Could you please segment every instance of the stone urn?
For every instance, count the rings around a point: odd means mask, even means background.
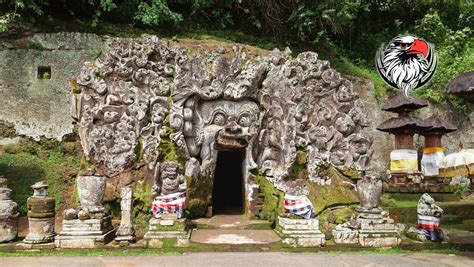
[[[0,243],[12,241],[17,237],[18,233],[18,205],[10,199],[11,188],[10,190],[7,186],[7,179],[0,177]]]
[[[364,209],[369,210],[378,208],[380,205],[380,197],[382,193],[382,181],[373,176],[366,176],[362,180],[357,181],[357,191],[360,202],[361,207]]]
[[[55,219],[55,199],[47,194],[48,185],[44,182],[39,182],[30,187],[34,190],[33,196],[32,196],[27,199],[29,231],[23,242],[30,244],[35,244],[48,243],[54,241],[55,231],[54,233]]]
[[[106,185],[106,177],[100,176],[77,176],[77,186],[80,204],[81,204],[81,209],[91,213],[103,213],[104,209],[102,202],[105,193]]]

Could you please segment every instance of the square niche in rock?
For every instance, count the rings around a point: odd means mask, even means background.
[[[38,66],[37,71],[37,78],[40,79],[51,79],[51,67],[49,66]]]

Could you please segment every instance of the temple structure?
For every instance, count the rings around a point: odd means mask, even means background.
[[[441,161],[444,157],[444,150],[441,143],[441,139],[443,135],[458,129],[450,123],[444,121],[437,116],[433,116],[423,119],[410,115],[410,113],[420,108],[428,106],[428,102],[417,98],[401,95],[388,99],[382,106],[382,110],[397,113],[398,117],[391,118],[378,125],[377,130],[387,132],[395,135],[395,148],[390,155],[390,182],[387,191],[394,192],[441,192],[446,190],[443,186],[443,180],[438,178],[439,172],[439,166]],[[424,136],[424,147],[421,154],[414,148],[413,137],[416,134]]]

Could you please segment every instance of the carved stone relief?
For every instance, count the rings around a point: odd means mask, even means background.
[[[160,164],[159,145],[164,139],[172,141],[180,152],[182,166],[176,167],[183,171],[187,181],[187,197],[193,196],[193,187],[206,185],[212,189],[212,179],[219,150],[245,150],[244,179],[246,184],[249,171],[257,168],[282,190],[291,173],[298,150],[308,152],[308,178],[313,181],[323,181],[318,175],[319,164],[331,164],[341,169],[367,170],[370,161],[372,138],[362,134],[362,128],[366,126],[363,105],[354,92],[351,83],[329,67],[329,62],[318,60],[316,53],[310,52],[301,53],[295,59],[291,59],[289,50],[282,52],[275,50],[266,57],[248,58],[243,50],[236,48],[233,53],[207,52],[199,50],[189,52],[179,46],[166,43],[153,36],[146,36],[136,39],[114,39],[109,45],[109,50],[93,63],[86,63],[78,80],[82,90],[79,106],[81,107],[79,122],[81,139],[86,157],[109,177],[131,169],[138,159],[142,159],[149,172],[153,173],[157,182],[155,194],[166,190],[171,191],[171,179],[174,187],[181,178],[169,179],[169,187],[158,173],[168,173],[169,168]],[[200,202],[210,203],[206,196],[200,191]]]

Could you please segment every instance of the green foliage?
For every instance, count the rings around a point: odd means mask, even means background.
[[[461,179],[454,193],[461,197],[462,199],[466,194],[466,193],[470,192],[470,186],[466,180],[467,179]]]
[[[438,65],[436,73],[432,80],[427,85],[417,90],[416,93],[419,96],[424,97],[436,102],[442,102],[446,101],[451,103],[455,107],[461,109],[466,109],[466,104],[460,99],[454,96],[445,94],[445,88],[448,83],[457,76],[467,71],[471,70],[474,65],[474,50],[473,46],[474,40],[471,29],[467,27],[457,30],[453,30],[449,28],[442,22],[441,18],[437,12],[433,11],[424,16],[415,26],[415,33],[435,43],[438,56]]]
[[[41,50],[45,50],[45,49],[40,43],[30,42],[27,45],[27,49]]]
[[[15,154],[3,154],[0,158],[0,174],[8,179],[9,186],[12,190],[12,199],[19,204],[19,211],[23,214],[27,213],[26,201],[28,197],[32,195],[32,191],[30,186],[37,182],[42,180],[46,181],[49,186],[48,194],[56,199],[56,208],[58,211],[64,200],[64,194],[67,194],[64,189],[64,185],[73,181],[68,179],[79,167],[79,161],[77,157],[73,155],[67,155],[61,152],[60,149],[52,149],[46,152],[43,147],[39,152],[39,145],[31,148],[29,151],[22,151]]]
[[[273,223],[275,223],[279,215],[283,215],[285,213],[283,203],[284,193],[275,188],[272,183],[267,180],[263,175],[257,174],[256,177],[256,182],[259,186],[259,190],[264,194],[264,202],[262,206],[262,210],[258,216],[260,219],[267,220]]]
[[[181,14],[171,11],[169,8],[166,0],[153,0],[149,1],[144,1],[138,5],[138,11],[134,19],[140,21],[146,25],[159,25],[166,21],[170,21],[174,23],[179,22],[183,20],[183,16]]]

